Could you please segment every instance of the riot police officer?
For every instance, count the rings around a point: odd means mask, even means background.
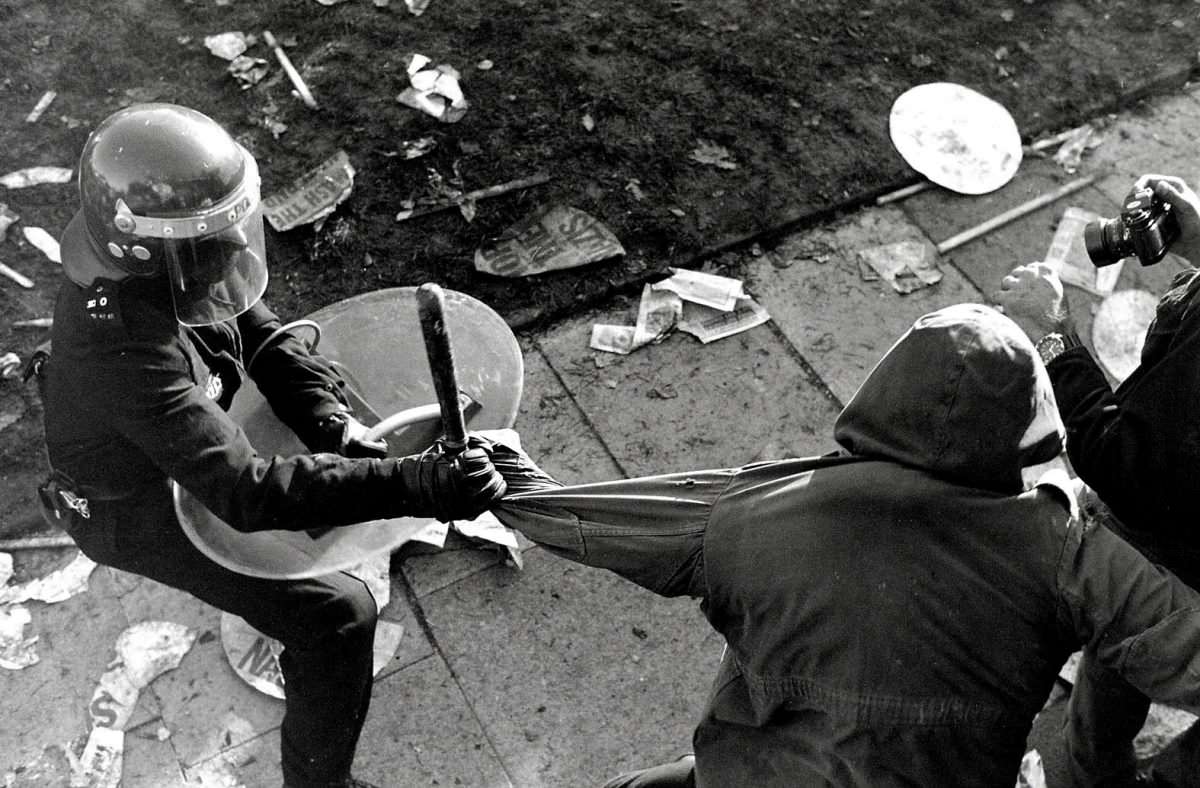
[[[505,486],[484,450],[473,445],[453,458],[435,448],[415,457],[387,458],[385,444],[364,440],[364,428],[351,412],[337,369],[285,329],[261,299],[268,280],[258,174],[255,159],[212,119],[192,109],[168,104],[142,104],[122,109],[101,122],[87,139],[78,168],[81,205],[62,237],[63,280],[54,315],[52,354],[41,374],[48,456],[53,473],[41,490],[44,507],[93,560],[176,587],[239,617],[285,646],[279,659],[288,691],[281,733],[283,775],[287,786],[356,786],[349,770],[370,700],[376,605],[362,582],[344,573],[303,580],[265,580],[234,573],[203,556],[184,535],[173,506],[172,480],[237,530],[305,529],[402,516],[471,519],[499,498]],[[226,412],[252,358],[249,373],[275,412],[314,453],[261,458]]]

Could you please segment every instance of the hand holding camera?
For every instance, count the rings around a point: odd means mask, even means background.
[[[1200,198],[1178,177],[1144,174],[1136,183],[1124,202],[1121,213],[1117,218],[1099,220],[1088,224],[1084,231],[1085,246],[1092,262],[1098,267],[1111,264],[1128,257],[1136,257],[1144,267],[1161,261],[1169,250],[1193,262],[1200,253]]]

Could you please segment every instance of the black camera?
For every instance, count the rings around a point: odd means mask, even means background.
[[[1155,264],[1163,258],[1169,247],[1180,236],[1180,226],[1171,206],[1157,197],[1151,188],[1132,191],[1126,199],[1120,217],[1113,219],[1101,219],[1088,223],[1084,229],[1085,246],[1092,263],[1098,267],[1110,265],[1126,257],[1136,256],[1144,267]]]

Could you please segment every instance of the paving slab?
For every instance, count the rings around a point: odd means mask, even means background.
[[[787,237],[772,253],[750,261],[747,289],[767,308],[776,326],[844,406],[870,371],[887,350],[920,315],[957,302],[980,302],[983,296],[956,268],[942,264],[942,280],[934,285],[902,295],[883,279],[866,280],[858,252],[869,247],[911,240],[924,244],[929,258],[936,258],[936,250],[923,232],[897,207],[867,209],[837,222]]]
[[[526,337],[522,342],[525,371],[522,401],[514,427],[520,433],[524,447],[543,469],[565,484],[622,478],[620,470],[534,342]],[[505,555],[498,550],[483,549],[451,533],[443,550],[415,542],[409,543],[397,557],[404,576],[418,598],[478,571],[505,562]],[[524,551],[533,545],[518,533],[518,541]]]
[[[280,763],[280,732],[276,729],[216,754],[185,769],[182,785],[199,788],[277,788],[282,785],[283,778]]]
[[[1195,154],[1200,142],[1200,98],[1195,91],[1145,100],[1130,111],[1114,116],[1100,131],[1102,143],[1085,155],[1082,164],[1085,171],[1112,174],[1102,180],[1100,189],[1118,206],[1138,176],[1149,173],[1176,175],[1184,178],[1193,186],[1200,185],[1200,161]]]
[[[529,551],[525,571],[518,573],[498,566],[428,596],[423,604],[436,641],[515,785],[527,788],[596,785],[620,771],[670,760],[687,750],[721,654],[722,642],[703,619],[694,600],[661,598],[606,571],[577,565],[539,549]],[[470,754],[469,741],[449,753]]]
[[[707,344],[677,331],[660,344],[647,346],[623,356],[588,349],[592,323],[633,324],[637,302],[621,298],[608,307],[570,319],[546,331],[538,345],[627,477],[706,468],[735,466],[760,459],[819,454],[832,449],[831,427],[838,409],[829,393],[804,365],[786,339],[768,324]]]
[[[46,748],[61,748],[73,742],[81,745],[91,729],[89,706],[98,682],[113,657],[116,640],[129,623],[116,597],[111,575],[101,567],[91,573],[88,590],[60,603],[29,602],[24,605],[33,619],[25,629],[26,637],[37,637],[36,651],[40,659],[38,663],[20,670],[0,670],[0,697],[4,698],[4,718],[19,723],[0,726],[0,775],[38,760]],[[131,725],[158,715],[151,697],[143,691]]]
[[[432,656],[394,673],[375,685],[371,707],[359,744],[354,765],[354,774],[385,788],[415,788],[419,786],[476,786],[480,788],[506,788],[526,785],[519,781],[510,781],[491,742],[459,684],[463,677],[452,672],[440,657]]]

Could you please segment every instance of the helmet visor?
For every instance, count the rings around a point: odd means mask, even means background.
[[[238,222],[209,235],[170,239],[165,242],[167,268],[176,316],[183,325],[198,326],[218,323],[235,317],[248,309],[262,297],[267,284],[267,275],[263,221],[260,208],[256,205],[254,209],[241,218]]]

